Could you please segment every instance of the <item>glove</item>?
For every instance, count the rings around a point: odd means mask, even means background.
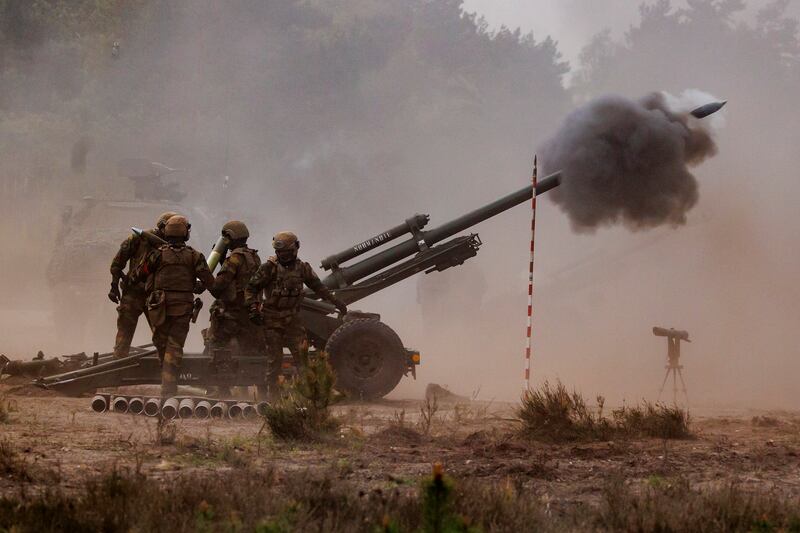
[[[111,288],[108,294],[109,300],[118,305],[121,297],[119,286],[119,279],[113,279],[111,284]]]
[[[249,319],[253,324],[258,325],[264,325],[264,318],[262,313],[257,306],[252,306],[249,311],[249,316],[248,314]]]
[[[340,313],[344,315],[348,312],[346,304],[342,301],[337,299],[338,300],[333,300],[332,302],[337,309],[338,309]]]
[[[198,295],[203,293],[205,291],[205,287],[201,281],[199,280],[195,280],[194,282],[193,293]]]

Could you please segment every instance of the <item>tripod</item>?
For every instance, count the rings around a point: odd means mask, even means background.
[[[682,370],[683,366],[679,364],[680,354],[680,343],[681,339],[677,337],[667,336],[668,350],[668,364],[666,367],[666,372],[658,397],[659,401],[669,377],[672,373],[673,391],[673,403],[677,405],[678,389],[678,379],[680,379],[681,387],[687,406],[689,402],[686,386],[682,374]]]

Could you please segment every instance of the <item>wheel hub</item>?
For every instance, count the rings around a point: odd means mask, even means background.
[[[357,342],[354,342],[349,350],[347,359],[352,372],[361,379],[367,379],[374,376],[379,373],[383,365],[383,356],[379,344],[369,339],[361,339]]]

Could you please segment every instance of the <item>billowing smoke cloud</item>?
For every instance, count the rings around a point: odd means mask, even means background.
[[[590,232],[600,226],[622,223],[632,229],[643,229],[665,224],[678,225],[685,223],[687,213],[698,201],[698,183],[688,168],[715,154],[717,150],[709,129],[688,114],[669,106],[682,100],[659,93],[653,93],[636,102],[619,96],[605,96],[592,101],[571,113],[553,137],[544,143],[539,152],[545,174],[561,169],[563,176],[562,184],[550,197],[569,215],[575,231]]]

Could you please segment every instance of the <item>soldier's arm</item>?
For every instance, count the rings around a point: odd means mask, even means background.
[[[138,240],[135,236],[131,235],[122,242],[116,254],[112,260],[110,270],[112,275],[112,279],[117,281],[123,277],[125,268],[129,260],[135,253],[138,247]]]
[[[220,271],[217,275],[212,286],[208,289],[214,297],[220,297],[235,279],[242,262],[242,258],[237,254],[232,254],[224,262]]]
[[[304,263],[303,268],[303,279],[305,284],[311,289],[321,298],[331,303],[339,309],[343,313],[347,313],[346,305],[343,301],[339,299],[332,293],[328,287],[323,284],[312,268],[309,263]]]
[[[214,285],[214,277],[209,268],[208,267],[205,257],[201,252],[196,252],[195,269],[195,274],[202,284],[205,289],[211,289]]]
[[[250,307],[260,302],[262,290],[268,285],[274,274],[274,266],[270,260],[260,265],[249,281],[245,291],[245,301],[247,306]]]

